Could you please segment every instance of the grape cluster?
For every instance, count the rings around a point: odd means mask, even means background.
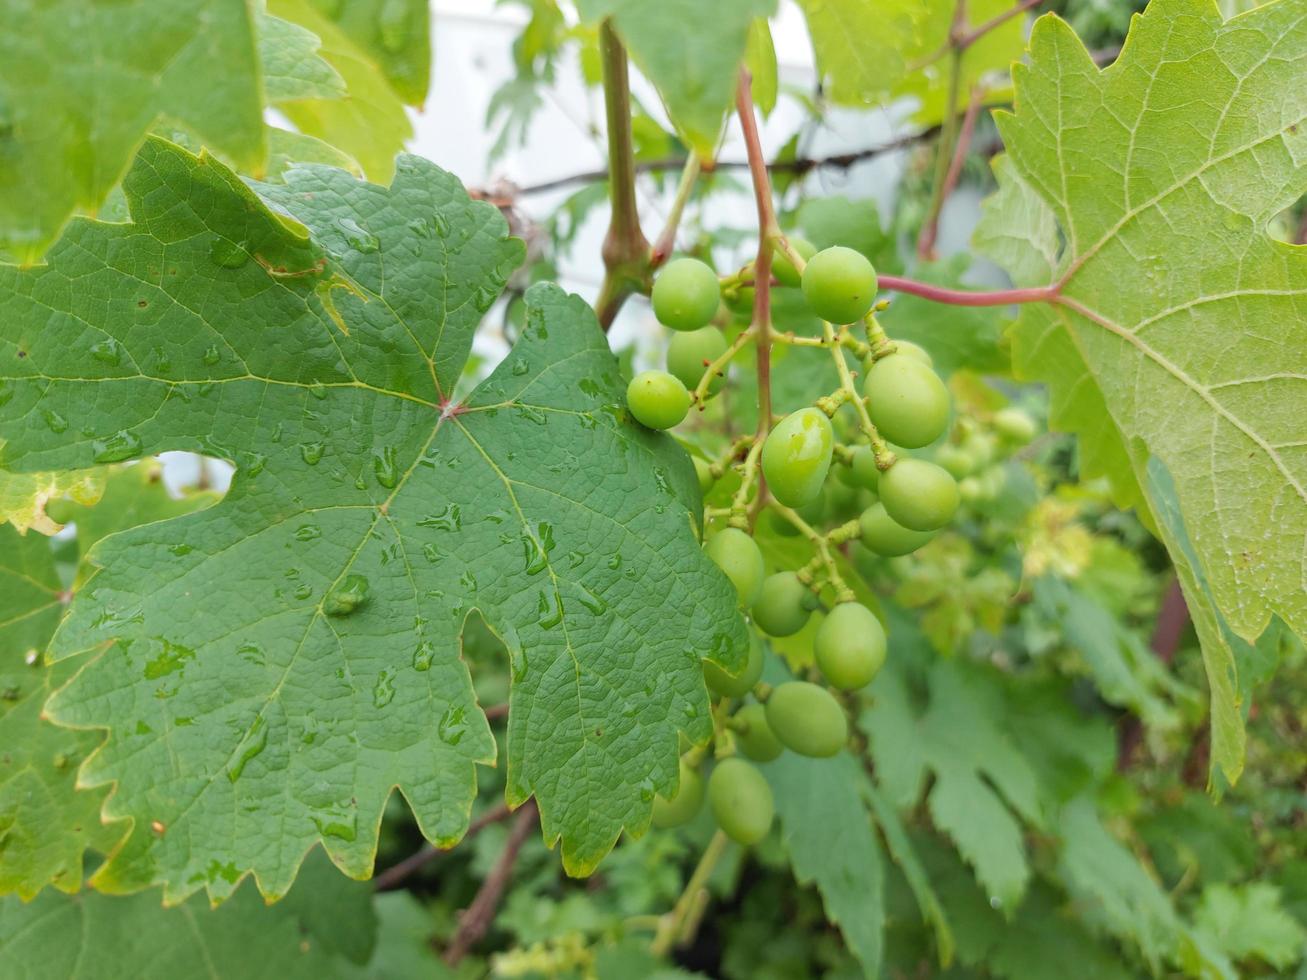
[[[727,577],[753,626],[747,663],[737,676],[705,661],[705,682],[717,701],[717,762],[705,783],[697,768],[706,751],[692,748],[683,758],[676,795],[655,800],[653,822],[661,828],[683,824],[699,811],[705,794],[716,822],[727,835],[745,845],[762,840],[773,821],[770,785],[753,763],[771,761],[785,751],[819,759],[841,752],[850,737],[845,701],[872,682],[887,658],[888,640],[880,620],[843,581],[833,551],[854,539],[879,556],[903,556],[923,546],[948,524],[984,465],[976,439],[947,444],[930,459],[906,453],[934,445],[948,432],[952,415],[951,399],[927,352],[911,343],[891,341],[876,322],[877,275],[863,254],[841,245],[819,250],[800,238],[778,241],[771,272],[776,286],[800,290],[805,304],[824,324],[825,338],[775,337],[776,341],[826,347],[834,357],[841,386],[737,443],[717,462],[694,458],[704,495],[729,471],[741,475],[730,509],[710,509],[705,551]],[[637,421],[652,429],[671,429],[723,388],[727,363],[738,349],[717,326],[735,312],[746,316],[755,297],[752,265],[722,280],[707,264],[690,257],[670,262],[653,283],[651,298],[655,317],[674,332],[667,351],[666,369],[636,374],[628,389],[628,410]],[[816,611],[825,611],[812,636],[812,666],[807,677],[770,685],[761,682],[765,652],[758,634],[781,639],[803,631]],[[806,566],[769,573],[754,530],[760,517],[776,534],[807,536],[818,555]],[[846,352],[852,352],[857,373],[849,369]],[[1013,415],[1002,424],[1020,427]]]

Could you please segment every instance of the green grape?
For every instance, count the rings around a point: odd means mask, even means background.
[[[854,448],[850,463],[840,468],[839,473],[841,480],[847,485],[876,492],[879,483],[880,471],[876,464],[874,453],[869,446],[858,446]]]
[[[880,496],[886,512],[893,520],[907,528],[918,531],[933,531],[945,525],[951,519],[959,503],[958,484],[948,472],[936,464],[914,458],[901,458],[881,476]]]
[[[651,297],[654,313],[660,322],[675,330],[696,330],[708,324],[716,314],[720,303],[720,288],[717,276],[710,266],[694,258],[680,258],[668,263],[654,281]]]
[[[712,326],[707,326],[697,330],[677,333],[671,339],[667,349],[666,363],[668,372],[678,379],[687,389],[694,390],[700,382],[709,363],[716,361],[727,350],[727,342],[720,330]],[[710,381],[707,390],[708,394],[716,394],[726,381],[724,375],[718,375]]]
[[[836,606],[820,624],[814,642],[815,660],[824,677],[832,686],[845,691],[856,690],[870,683],[885,661],[887,644],[884,629],[877,617],[863,605],[855,602],[846,602]]]
[[[711,472],[710,464],[706,460],[696,456],[692,458],[701,494],[705,495],[710,491],[714,484],[715,480]]]
[[[958,481],[959,499],[973,505],[992,499],[989,495],[985,483],[976,476],[967,476]]]
[[[736,742],[740,752],[748,758],[758,762],[767,762],[775,759],[783,752],[784,747],[775,736],[767,722],[765,708],[762,704],[752,703],[740,709],[733,718],[736,735]]]
[[[774,276],[782,286],[797,287],[801,285],[801,276],[794,264],[784,252],[777,246],[774,251],[772,270]],[[806,261],[812,258],[817,252],[816,246],[804,238],[797,236],[787,236],[787,241],[791,249]]]
[[[740,674],[733,676],[711,661],[703,661],[703,671],[705,680],[709,689],[718,695],[726,697],[742,697],[753,688],[761,676],[764,666],[764,659],[762,647],[756,636],[750,631],[750,644],[745,665]]]
[[[740,605],[746,608],[752,606],[758,597],[765,571],[762,556],[757,544],[745,531],[734,527],[727,527],[711,538],[705,548],[708,555],[725,573],[736,589]]]
[[[821,758],[836,755],[848,741],[847,720],[840,705],[829,691],[817,685],[801,681],[791,681],[779,685],[772,692],[766,703],[766,717],[773,733],[784,746],[801,755]]]
[[[861,540],[864,546],[877,554],[887,557],[895,557],[908,554],[923,546],[935,536],[935,532],[922,532],[905,528],[888,516],[882,503],[878,502],[864,511],[860,519]]]
[[[725,295],[726,305],[736,317],[747,319],[751,318],[754,310],[756,298],[756,289],[752,286],[737,286]]]
[[[955,478],[960,480],[974,472],[976,468],[976,461],[969,452],[962,447],[950,444],[946,444],[937,451],[935,461]]]
[[[802,276],[802,287],[806,300],[814,312],[823,319],[838,324],[858,322],[870,309],[877,291],[877,278],[872,264],[860,253],[842,246],[835,246],[820,251],[808,261]]]
[[[996,412],[993,418],[993,427],[1000,436],[1012,443],[1019,444],[1029,443],[1034,437],[1038,431],[1036,423],[1030,415],[1021,409],[1013,407],[1007,407]]]
[[[994,460],[996,453],[996,440],[987,433],[979,431],[973,431],[962,440],[961,447],[974,461],[974,467],[973,472],[988,465]]]
[[[677,791],[669,800],[657,795],[654,800],[652,814],[652,825],[659,829],[667,829],[685,824],[697,814],[702,804],[704,793],[704,783],[700,774],[682,758],[679,764],[679,779]]]
[[[730,757],[717,764],[708,780],[708,795],[711,810],[718,825],[728,837],[746,846],[758,843],[768,834],[774,817],[774,799],[769,785],[756,767],[742,759]]]
[[[833,448],[833,433],[829,418],[819,409],[808,407],[786,416],[767,437],[761,454],[762,470],[772,494],[781,503],[790,507],[800,507],[810,503],[819,496],[830,466]]]
[[[922,347],[912,342],[903,340],[896,340],[894,343],[898,353],[917,360],[929,367],[933,367],[933,359],[929,352]]]
[[[649,428],[659,430],[668,429],[683,421],[689,409],[690,401],[689,394],[681,381],[664,371],[650,370],[641,373],[632,378],[627,390],[627,403],[632,416],[639,422]]]
[[[907,355],[892,354],[879,360],[868,370],[864,383],[864,392],[868,400],[867,409],[872,421],[885,439],[899,446],[918,448],[934,442],[947,428],[950,412],[950,402],[947,389],[930,367]]]
[[[1007,481],[1007,472],[1003,465],[997,464],[987,468],[978,476],[990,499],[997,498],[1005,489]]]
[[[850,487],[838,481],[830,481],[825,488],[827,522],[833,524],[838,524],[857,517],[863,508],[858,497],[861,492],[858,488]]]
[[[809,617],[808,601],[812,594],[793,571],[782,571],[767,577],[762,584],[759,598],[752,608],[753,621],[763,632],[775,637],[790,636],[802,629]]]

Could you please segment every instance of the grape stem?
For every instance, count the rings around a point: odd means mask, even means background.
[[[834,344],[835,333],[831,324],[824,322],[823,327],[824,334],[831,346],[831,353],[841,384],[847,399],[853,406],[858,416],[860,427],[867,437],[878,468],[882,471],[889,469],[895,461],[895,456],[879,433],[869,416],[864,399],[858,392],[855,380],[849,369],[843,353],[839,346]]]
[[[1057,302],[1059,297],[1059,285],[991,291],[970,291],[950,289],[898,276],[880,275],[878,279],[880,287],[886,290],[906,293],[943,304],[974,307],[987,307],[1013,305],[1036,302]]]
[[[824,535],[806,522],[795,510],[773,501],[770,505],[799,531],[814,547],[817,553],[810,565],[798,573],[801,581],[817,592],[820,586],[812,580],[812,573],[817,569],[824,570],[827,579],[836,593],[835,603],[856,601],[856,596],[844,580],[838,569],[831,551],[831,544],[838,545],[860,534],[860,526],[856,520],[836,528]]]
[[[608,19],[600,25],[599,42],[606,114],[610,183],[611,214],[609,227],[602,248],[605,274],[595,306],[599,321],[605,332],[610,326],[627,297],[641,288],[647,288],[650,247],[641,228],[636,200],[634,151],[632,133],[631,100],[627,54]]]
[[[759,469],[761,453],[765,440],[755,436],[741,471],[742,481],[732,500],[731,513],[728,523],[743,530],[749,530],[756,517],[758,507],[756,498],[751,512],[749,501],[749,491],[756,479],[759,484],[759,497],[762,493],[764,485]],[[765,423],[760,415],[759,426],[766,433]]]
[[[955,189],[972,142],[978,115],[983,105],[985,90],[982,86],[977,85],[973,87],[947,170],[936,194],[932,200],[928,216],[921,229],[917,247],[918,257],[931,261],[936,258],[935,248],[938,237],[939,224],[944,205]],[[940,161],[944,161],[944,150],[941,144]]]
[[[751,75],[747,68],[741,67],[736,98],[737,110],[745,143],[758,214],[759,236],[757,256],[754,263],[755,296],[751,330],[755,332],[758,391],[758,421],[755,450],[759,449],[769,431],[772,415],[770,369],[771,347],[771,274],[774,241],[782,236],[776,216],[767,164],[763,154],[751,92]],[[755,523],[768,495],[765,478],[758,473],[758,490],[749,513],[749,528]],[[741,494],[747,494],[748,482],[741,489]]]
[[[655,270],[664,264],[674,249],[676,236],[685,207],[692,193],[701,169],[698,156],[692,155],[687,158],[681,176],[677,191],[663,229],[651,249],[649,260],[651,270]]]
[[[667,955],[678,942],[684,945],[691,937],[684,934],[684,928],[696,904],[707,900],[699,895],[705,890],[708,880],[726,850],[729,841],[724,832],[719,829],[710,840],[683,891],[670,913],[662,918],[650,948],[653,954],[660,957]]]
[[[756,336],[754,328],[751,326],[740,333],[723,354],[707,365],[701,378],[692,393],[692,403],[698,405],[701,412],[706,409],[709,388],[713,380],[722,375],[733,358]]]

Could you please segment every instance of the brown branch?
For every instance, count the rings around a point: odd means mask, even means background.
[[[500,900],[512,874],[513,867],[521,848],[536,825],[538,812],[534,800],[528,800],[517,813],[504,848],[491,871],[482,883],[472,902],[461,916],[456,934],[445,952],[444,961],[450,967],[456,966],[473,946],[482,938],[492,922]]]
[[[393,889],[440,854],[447,853],[448,849],[437,848],[428,844],[418,851],[377,875],[373,880],[373,886],[376,891],[385,891]],[[507,806],[500,804],[472,822],[460,843],[473,837],[486,827],[507,818],[512,813]]]
[[[483,708],[483,712],[488,721],[500,720],[508,717],[509,711],[509,704],[507,702]]]
[[[857,164],[881,155],[906,149],[933,138],[939,131],[938,125],[925,130],[905,135],[875,146],[862,149],[817,157],[807,157],[772,162],[767,166],[770,173],[787,173],[801,176],[814,170],[827,169],[849,169]],[[608,179],[609,170],[605,168],[580,172],[516,188],[515,193],[521,197],[558,190],[576,183],[592,183]],[[686,157],[678,156],[638,162],[634,166],[634,173],[682,171],[686,164]],[[711,170],[747,170],[751,166],[747,160],[728,160],[713,162]]]
[[[917,250],[921,258],[931,260],[935,258],[935,247],[938,235],[938,228],[944,205],[955,189],[971,146],[977,120],[984,102],[985,90],[981,85],[977,85],[972,88],[971,94],[957,139],[951,163],[943,181],[938,197],[932,203],[932,207],[920,233]]]
[[[1173,580],[1163,597],[1150,643],[1150,648],[1162,663],[1168,666],[1172,663],[1189,622],[1189,615],[1182,591],[1178,580]],[[1126,771],[1133,763],[1144,734],[1143,721],[1136,715],[1128,715],[1123,718],[1119,733],[1117,771]]]

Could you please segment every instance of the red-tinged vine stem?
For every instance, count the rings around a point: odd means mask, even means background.
[[[955,190],[971,146],[977,120],[984,101],[985,89],[977,84],[972,90],[956,141],[948,171],[945,175],[937,198],[932,201],[932,206],[922,227],[918,242],[918,254],[921,258],[932,260],[936,257],[935,248],[938,236],[939,223],[945,203]]]
[[[504,847],[491,871],[482,883],[472,902],[462,915],[455,935],[443,957],[448,966],[456,966],[475,943],[483,937],[493,919],[501,897],[509,882],[515,862],[522,846],[536,825],[538,812],[534,800],[530,800],[518,810]]]
[[[957,42],[964,50],[994,30],[1016,17],[1039,6],[1044,0],[1022,0],[1016,6],[993,17],[969,30],[960,37]]]
[[[880,275],[878,281],[880,289],[906,293],[943,304],[976,307],[989,307],[1038,302],[1057,302],[1059,298],[1059,285],[988,291],[970,291],[950,289],[898,276]]]
[[[747,152],[758,214],[759,242],[754,265],[755,300],[751,330],[755,333],[758,388],[758,418],[756,438],[760,444],[770,430],[772,417],[770,373],[771,343],[771,279],[772,259],[775,242],[782,237],[775,211],[769,175],[761,144],[751,92],[751,76],[747,68],[741,68],[736,103]],[[750,523],[755,522],[766,500],[767,492],[765,478],[759,473],[759,489],[751,508]]]
[[[609,328],[627,297],[644,286],[647,280],[650,246],[641,229],[635,192],[635,165],[632,135],[631,99],[627,55],[610,22],[606,20],[601,24],[599,37],[606,116],[611,212],[610,224],[602,247],[602,255],[606,271],[596,304],[598,320],[605,331]]]
[[[1190,619],[1186,603],[1178,580],[1173,580],[1163,596],[1150,642],[1150,648],[1162,663],[1168,666],[1173,662]],[[1125,771],[1132,765],[1144,733],[1143,721],[1136,714],[1127,714],[1121,725],[1118,744],[1117,772]]]
[[[376,891],[386,891],[395,889],[406,879],[439,855],[449,850],[427,845],[420,850],[377,875],[373,880],[373,886]],[[507,818],[512,813],[507,806],[501,804],[473,821],[460,842],[464,842],[473,837],[486,827]]]

